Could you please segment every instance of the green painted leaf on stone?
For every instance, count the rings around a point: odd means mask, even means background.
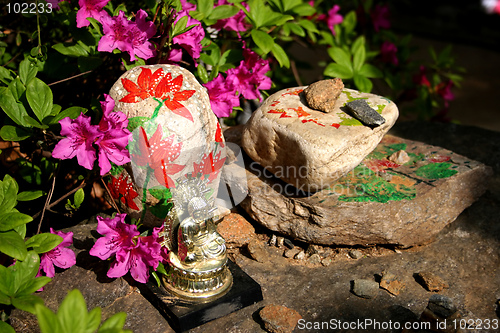
[[[127,128],[130,132],[134,131],[137,127],[141,126],[146,122],[150,120],[148,117],[133,117],[129,119],[129,120]]]
[[[415,174],[421,177],[429,179],[436,179],[447,178],[454,175],[459,171],[455,170],[449,169],[453,164],[446,162],[441,163],[432,163],[425,165],[421,167],[416,170]]]

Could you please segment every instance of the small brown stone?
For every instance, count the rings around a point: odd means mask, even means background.
[[[319,254],[316,253],[312,255],[307,259],[309,263],[314,264],[319,264],[321,262],[321,258]]]
[[[300,319],[303,317],[296,311],[283,306],[277,305],[267,305],[259,313],[261,318],[264,322],[265,328],[268,332],[275,333],[291,333],[294,329]]]
[[[438,292],[443,290],[449,288],[449,286],[447,282],[446,282],[440,277],[432,273],[428,272],[419,272],[416,276],[416,280],[427,290],[433,292]]]
[[[397,279],[397,277],[393,274],[389,272],[385,272],[382,274],[382,278],[380,284],[380,288],[387,290],[390,293],[394,295],[399,295],[400,291],[405,287],[405,284]]]
[[[247,246],[248,251],[251,257],[252,258],[258,262],[263,263],[269,262],[269,253],[261,242],[255,239],[254,239],[248,243]]]
[[[255,234],[255,229],[244,217],[236,213],[232,213],[224,217],[225,218],[217,225],[217,230],[225,240],[228,247],[229,248],[241,247],[249,243],[253,238]]]
[[[334,79],[322,80],[314,83],[308,86],[304,91],[304,92],[308,105],[313,109],[319,110],[327,113],[332,112],[335,108],[335,104],[339,96],[344,88],[344,84],[340,78],[336,78]]]
[[[286,249],[284,252],[284,256],[287,258],[294,258],[300,251],[300,249],[298,248],[294,248],[292,249]]]
[[[391,155],[390,155],[388,159],[393,162],[397,164],[402,165],[410,161],[410,158],[406,151],[402,150],[398,150],[400,151],[395,152]]]

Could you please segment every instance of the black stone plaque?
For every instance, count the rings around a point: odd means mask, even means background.
[[[230,260],[228,260],[228,267],[232,274],[233,278],[233,284],[228,292],[218,298],[208,302],[192,301],[194,302],[184,300],[169,293],[163,286],[159,287],[155,281],[151,280],[140,288],[141,292],[160,312],[167,320],[172,328],[177,332],[182,332],[202,325],[210,321],[224,316],[260,301],[263,299],[262,293],[260,285],[240,268]]]

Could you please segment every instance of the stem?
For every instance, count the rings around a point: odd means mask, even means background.
[[[46,209],[47,209],[51,208],[49,204],[53,194],[55,186],[56,176],[54,175],[51,189],[48,194],[43,208],[41,213],[41,217],[40,221],[38,225],[37,234],[39,234],[41,229],[41,227],[44,217]]]
[[[64,82],[65,81],[70,80],[75,78],[92,72],[92,70],[88,70],[90,71],[87,71],[83,73],[78,74],[71,77],[67,78],[54,82],[53,82],[47,85],[49,86]]]
[[[153,120],[157,118],[159,111],[163,105],[164,103],[164,101],[162,101],[158,100],[155,96],[154,99],[155,100],[160,104],[155,108],[155,109],[151,118],[151,120]]]
[[[141,222],[142,223],[143,223],[147,208],[146,204],[147,194],[147,186],[149,182],[151,175],[151,173],[153,169],[148,165],[147,167],[147,171],[145,181],[143,187],[143,196],[142,201],[143,209],[140,220]]]
[[[38,0],[35,0],[36,8],[37,23],[38,47],[38,54],[41,55],[42,46],[41,39],[40,19],[40,14],[38,10]]]
[[[290,63],[293,74],[296,81],[298,85],[299,86],[303,86],[302,80],[301,80],[297,70],[296,64],[294,60],[291,60]]]
[[[122,214],[121,213],[114,199],[111,194],[109,189],[104,181],[102,177],[101,176],[101,181],[109,196],[111,200],[111,202],[114,208],[117,210],[118,214]]]

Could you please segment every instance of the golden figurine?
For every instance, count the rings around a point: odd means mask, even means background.
[[[213,206],[213,201],[206,198],[209,191],[204,180],[188,177],[178,183],[173,194],[173,201],[174,207],[170,210],[164,223],[164,230],[162,235],[164,239],[163,245],[169,250],[169,266],[167,270],[167,274],[164,278],[164,284],[167,290],[176,295],[189,300],[209,300],[217,297],[228,291],[232,283],[232,276],[227,266],[227,257],[225,241],[217,231],[212,213],[217,209]]]

